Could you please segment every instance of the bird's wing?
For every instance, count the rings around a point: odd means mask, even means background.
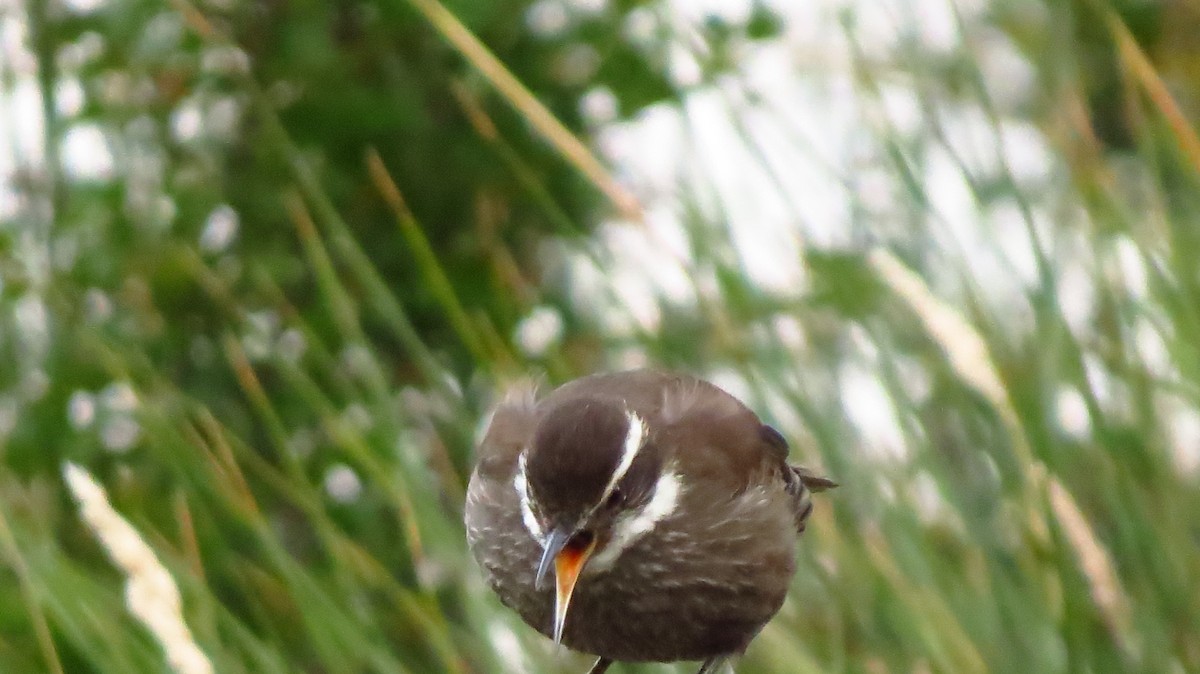
[[[763,423],[758,416],[730,394],[705,381],[689,377],[678,377],[664,385],[660,416],[674,444],[682,450],[679,457],[692,463],[692,474],[706,473],[736,488],[762,478],[763,474],[777,475],[781,485],[791,497],[797,532],[803,532],[813,507],[811,494],[835,487],[837,483],[814,473],[805,467],[788,463],[789,446],[784,436],[771,426]]]
[[[759,432],[762,424],[757,415],[737,399],[722,389],[706,381],[686,375],[659,375],[658,385],[653,401],[644,401],[638,412],[645,415],[656,432],[651,440],[669,448],[669,460],[674,460],[685,466],[688,475],[712,484],[725,484],[729,493],[736,493],[753,484],[761,482],[764,471],[774,471],[780,462]]]
[[[760,426],[760,435],[782,466],[781,475],[785,489],[792,498],[793,508],[797,532],[801,533],[805,530],[807,521],[813,510],[811,494],[839,486],[834,481],[816,474],[807,468],[796,464],[789,464],[787,460],[789,449],[787,441],[781,433],[771,426],[764,424]]]

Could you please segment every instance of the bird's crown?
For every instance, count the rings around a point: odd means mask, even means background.
[[[581,516],[601,501],[628,469],[644,441],[646,430],[641,419],[626,410],[620,402],[599,398],[582,398],[564,401],[547,410],[539,421],[530,446],[527,461],[528,479],[532,494],[544,513],[566,516],[574,515]]]

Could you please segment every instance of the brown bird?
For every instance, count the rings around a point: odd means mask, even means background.
[[[810,493],[837,485],[787,462],[787,441],[738,400],[711,383],[685,375],[641,370],[588,376],[569,382],[537,402],[532,394],[506,400],[496,410],[482,442],[468,490],[465,517],[469,545],[491,588],[534,629],[574,650],[599,656],[590,674],[601,674],[615,661],[656,661],[703,660],[699,674],[713,673],[731,657],[739,655],[780,608],[795,570],[795,544],[813,508]]]

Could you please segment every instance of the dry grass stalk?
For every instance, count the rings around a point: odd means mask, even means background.
[[[868,257],[869,264],[886,286],[908,305],[922,323],[929,335],[941,348],[957,375],[989,401],[1005,425],[1012,447],[1025,474],[1025,485],[1029,493],[1023,503],[1031,505],[1040,501],[1033,495],[1043,493],[1047,471],[1042,462],[1034,457],[1018,415],[983,337],[958,311],[935,295],[920,277],[886,250],[876,248]],[[1026,525],[1037,540],[1045,542],[1050,538],[1044,517],[1030,505],[1025,512]]]
[[[1100,611],[1110,632],[1119,639],[1129,629],[1128,605],[1109,554],[1097,539],[1086,518],[1069,492],[1057,479],[1051,477],[1048,486],[1049,500],[1054,513],[1087,581],[1092,600]]]
[[[212,674],[213,668],[208,658],[195,642],[183,618],[180,595],[173,578],[138,532],[111,506],[103,489],[86,470],[69,462],[64,465],[63,472],[66,483],[80,507],[81,517],[103,545],[114,563],[127,577],[125,592],[126,603],[130,611],[153,635],[163,649],[171,669],[178,674]]]

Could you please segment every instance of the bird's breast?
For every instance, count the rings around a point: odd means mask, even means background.
[[[622,660],[700,659],[740,651],[781,606],[795,569],[795,534],[786,500],[774,490],[760,486],[723,499],[696,492],[685,494],[681,510],[622,553],[610,569],[581,580],[567,627],[568,646]]]
[[[740,651],[781,606],[795,568],[794,551],[796,536],[789,500],[784,490],[758,486],[733,494],[715,496],[684,487],[676,510],[627,547],[609,563],[586,568],[574,593],[562,641],[572,649],[627,661],[667,661],[703,658]],[[553,590],[536,591],[533,578],[542,549],[524,528],[515,496],[473,485],[477,495],[468,501],[468,529],[472,549],[497,594],[531,626],[549,636],[553,618]]]

